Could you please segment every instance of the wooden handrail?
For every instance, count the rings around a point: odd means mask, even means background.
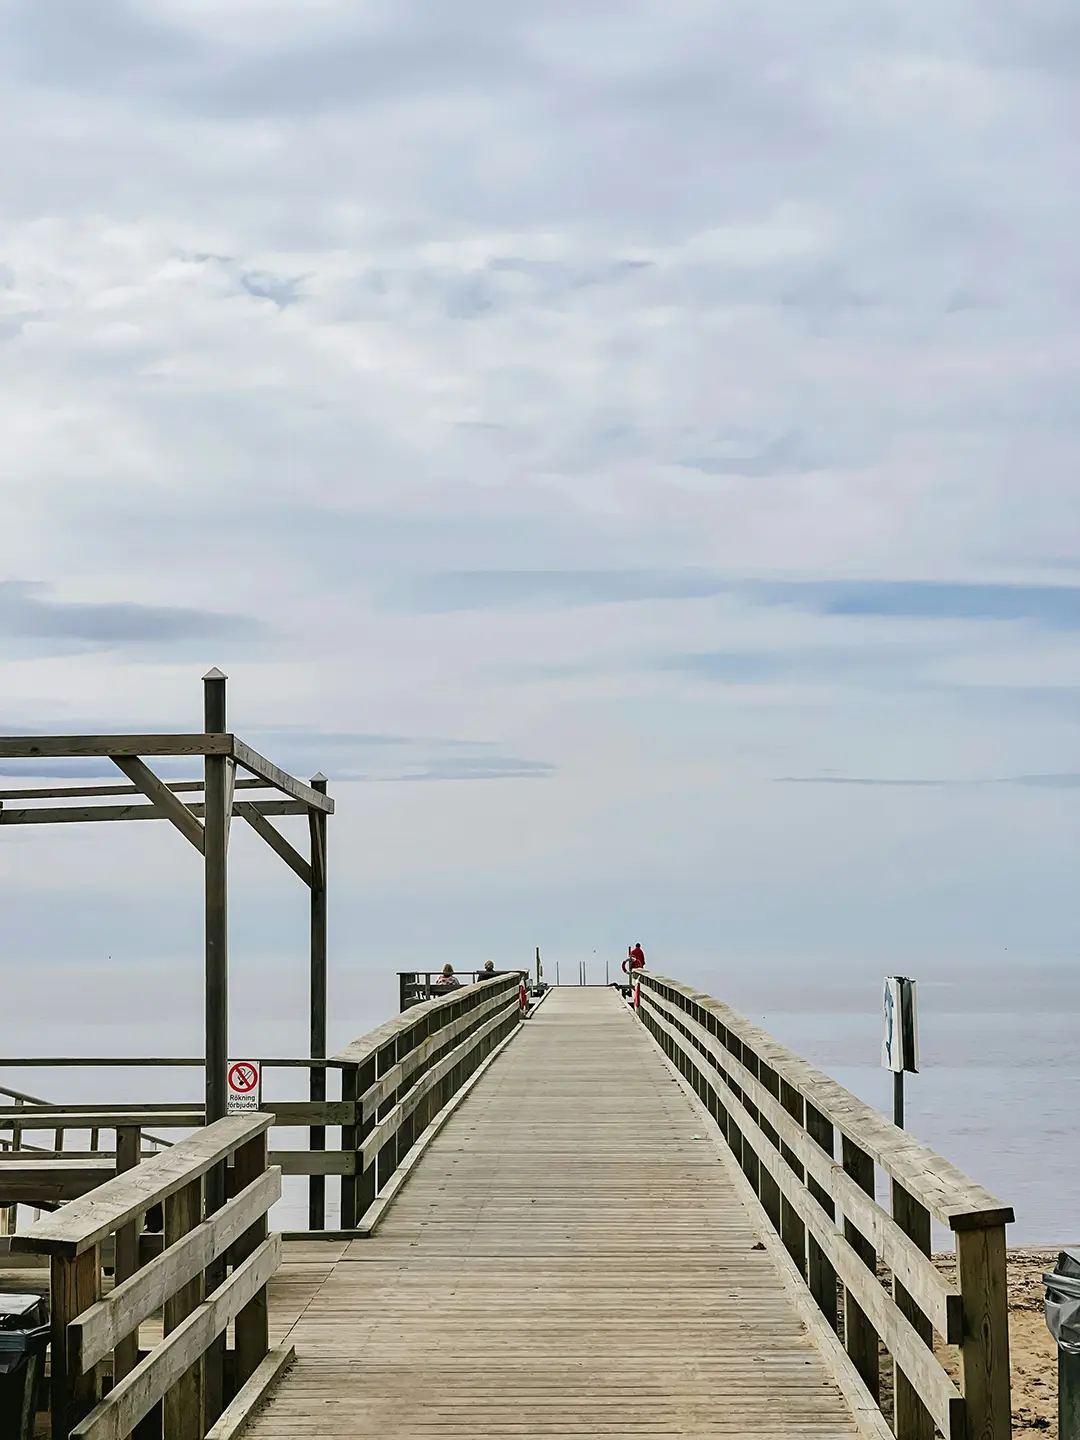
[[[53,1440],[125,1440],[159,1401],[162,1405],[165,1435],[202,1440],[239,1390],[247,1394],[256,1373],[277,1376],[282,1364],[263,1367],[269,1352],[266,1287],[281,1260],[281,1236],[267,1231],[267,1213],[281,1194],[281,1169],[268,1165],[267,1134],[274,1117],[261,1113],[222,1118],[139,1165],[139,1126],[118,1125],[118,1174],[12,1238],[12,1248],[51,1256],[52,1363],[50,1384]],[[163,1205],[163,1249],[140,1269],[138,1235],[146,1210]],[[210,1172],[232,1161],[233,1197],[211,1213]],[[156,1312],[164,1312],[163,1340],[139,1360],[138,1326]],[[102,1297],[102,1243],[114,1236],[116,1288]],[[225,1364],[225,1331],[235,1326],[234,1364]],[[112,1369],[112,1388],[102,1397],[102,1369]],[[113,1112],[113,1121],[132,1118]]]
[[[96,1245],[106,1236],[137,1217],[142,1212],[162,1202],[224,1160],[241,1145],[265,1133],[273,1122],[267,1113],[225,1117],[124,1174],[117,1175],[84,1197],[43,1218],[13,1238],[13,1249],[76,1257]]]
[[[803,1096],[844,1135],[871,1156],[882,1169],[922,1202],[940,1222],[955,1230],[1013,1222],[1014,1211],[948,1161],[891,1123],[881,1114],[724,1003],[670,978],[640,972],[642,984],[663,994],[662,987],[713,1014],[719,1023]]]
[[[500,974],[492,979],[450,990],[445,994],[421,1003],[394,1017],[372,1031],[352,1042],[330,1058],[335,1064],[362,1065],[378,1051],[408,1032],[419,1028],[433,1017],[442,1015],[449,1024],[448,1008],[468,998],[469,1006],[482,1003],[482,999],[503,989],[516,991],[520,982],[518,972]]]
[[[342,1150],[356,1162],[342,1178],[341,1228],[353,1230],[391,1180],[428,1124],[497,1045],[509,1037],[523,1017],[519,1001],[521,975],[515,971],[457,989],[414,1006],[338,1052],[333,1059],[343,1070],[342,1094],[357,1105],[356,1123],[342,1131]]]
[[[837,1329],[837,1281],[843,1287],[845,1348],[871,1396],[877,1402],[879,1341],[895,1365],[893,1430],[898,1440],[930,1440],[936,1428],[948,1440],[1003,1440],[1011,1434],[1004,1228],[1013,1211],[723,1003],[666,977],[641,974],[639,1016],[712,1114],[829,1323]],[[947,1283],[930,1258],[930,1213],[952,1226],[956,1235],[959,1285]],[[933,1351],[935,1331],[944,1343],[960,1347],[962,1383],[959,1389]],[[875,1164],[892,1178],[892,1214],[875,1199]],[[884,1290],[876,1273],[879,1260],[893,1272],[893,1295]],[[842,1138],[842,1164],[834,1156],[836,1130]]]

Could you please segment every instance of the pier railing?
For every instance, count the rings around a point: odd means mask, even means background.
[[[641,972],[639,1017],[712,1114],[829,1325],[842,1335],[847,1352],[874,1401],[880,1404],[879,1341],[893,1360],[893,1430],[898,1440],[932,1440],[936,1430],[948,1440],[1005,1440],[1011,1433],[1005,1228],[1014,1212],[931,1151],[726,1005],[679,982]],[[944,1277],[931,1259],[931,1216],[953,1231],[956,1245],[956,1285]],[[936,1344],[958,1348],[960,1383],[956,1384],[934,1350]],[[891,1195],[889,1209],[877,1202],[879,1176]],[[879,1276],[879,1266],[891,1275],[891,1295]]]
[[[403,1177],[407,1154],[439,1113],[497,1047],[510,1038],[524,1016],[520,995],[523,975],[512,971],[416,1005],[334,1055],[331,1062],[342,1069],[342,1095],[353,1108],[353,1120],[342,1131],[342,1159],[347,1166],[342,1179],[341,1222],[343,1230],[371,1227]]]
[[[390,1181],[415,1140],[494,1048],[510,1035],[522,1017],[520,1001],[521,972],[508,971],[417,1004],[327,1060],[279,1059],[262,1061],[263,1069],[317,1067],[341,1074],[341,1099],[279,1100],[263,1095],[259,1107],[275,1128],[308,1128],[310,1149],[273,1148],[268,1159],[286,1176],[306,1176],[320,1187],[309,1201],[309,1229],[325,1233],[323,1186],[327,1177],[341,1177],[341,1229],[352,1229]],[[192,1102],[51,1104],[21,1092],[0,1090],[13,1104],[0,1107],[0,1235],[13,1231],[14,1205],[50,1207],[80,1198],[115,1175],[119,1145],[111,1146],[111,1136],[138,1129],[140,1159],[155,1154],[142,1144],[171,1145],[159,1132],[204,1126],[204,1106]],[[50,1066],[127,1067],[199,1066],[198,1059],[149,1057],[103,1058],[46,1057],[34,1062]],[[52,1149],[28,1145],[22,1137],[27,1133],[52,1135]],[[327,1144],[327,1129],[339,1129],[340,1142]],[[15,1067],[32,1062],[19,1059],[6,1062]],[[76,1135],[76,1147],[66,1137]]]
[[[52,1315],[50,1401],[53,1440],[124,1440],[160,1403],[163,1440],[206,1440],[228,1404],[249,1404],[288,1359],[269,1353],[266,1284],[281,1262],[281,1236],[268,1234],[267,1213],[280,1194],[281,1170],[267,1164],[268,1115],[258,1114],[222,1119],[140,1164],[138,1129],[119,1128],[118,1175],[12,1238],[12,1249],[49,1255]],[[163,1208],[164,1234],[161,1252],[141,1266],[138,1239],[146,1211]],[[215,1213],[205,1213],[206,1176],[226,1166],[231,1197]],[[139,1326],[163,1311],[163,1339],[146,1353],[139,1349]],[[103,1246],[112,1240],[115,1288],[102,1295]],[[233,1324],[236,1346],[226,1351],[226,1331]]]

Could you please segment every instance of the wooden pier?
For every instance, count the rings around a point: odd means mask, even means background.
[[[510,973],[417,1005],[332,1058],[345,1099],[324,1103],[341,1145],[317,1155],[321,1172],[340,1175],[340,1227],[284,1239],[267,1233],[266,1214],[280,1183],[283,1152],[268,1149],[275,1113],[220,1119],[20,1230],[0,1260],[0,1285],[19,1279],[35,1255],[51,1257],[53,1440],[111,1440],[154,1433],[172,1440],[370,1437],[466,1436],[899,1436],[903,1440],[1002,1440],[1011,1433],[1004,1240],[1010,1209],[726,1006],[674,981],[643,974],[635,1009],[618,987],[553,988],[521,1010],[522,981]],[[956,1233],[959,1283],[951,1285],[928,1258],[931,1214]],[[227,1204],[208,1215],[200,1184],[221,1160],[230,1162]],[[202,1380],[216,1349],[225,1389],[213,1407]],[[160,1122],[160,1110],[112,1117],[120,1132]],[[226,1256],[232,1272],[211,1291],[204,1273]],[[164,1234],[145,1232],[145,1215],[162,1205]],[[889,1178],[891,1204],[879,1204],[878,1173]],[[961,1377],[943,1361],[954,1346]],[[85,1115],[104,1130],[108,1111]]]
[[[326,1055],[326,822],[334,807],[321,774],[304,784],[225,731],[225,676],[204,677],[204,731],[192,734],[0,737],[0,758],[110,758],[128,784],[27,787],[0,792],[0,826],[167,819],[202,857],[205,880],[206,1041],[202,1057],[8,1057],[3,1066],[175,1066],[184,1093],[166,1105],[96,1104],[83,1075],[78,1104],[54,1104],[0,1082],[0,1289],[47,1289],[51,1306],[49,1374],[36,1434],[64,1440],[321,1440],[436,1436],[869,1437],[873,1440],[1005,1440],[1011,1433],[1005,1231],[1012,1209],[721,1002],[677,981],[639,971],[632,987],[588,985],[584,961],[575,987],[548,989],[524,970],[503,968],[443,994],[425,973],[402,977],[402,1013],[332,1055]],[[308,1055],[266,1058],[259,1111],[227,1115],[228,1005],[227,857],[231,819],[247,821],[305,885],[310,907]],[[280,1235],[269,1225],[284,1174],[308,1177],[308,1229]],[[155,756],[201,758],[203,779],[163,782],[144,761]],[[955,1284],[929,1258],[933,1220],[955,1235]],[[276,1073],[306,1069],[306,1100],[276,1098]],[[305,816],[309,843],[302,855],[271,821]],[[180,1080],[193,1069],[201,1082],[197,1099]]]

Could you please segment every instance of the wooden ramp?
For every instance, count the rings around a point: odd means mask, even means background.
[[[858,1434],[851,1412],[802,1321],[791,1288],[760,1239],[734,1172],[649,1036],[610,989],[557,989],[488,1070],[425,1152],[374,1237],[345,1246],[289,1334],[297,1363],[246,1433],[253,1440],[358,1437],[619,1436],[838,1437]]]

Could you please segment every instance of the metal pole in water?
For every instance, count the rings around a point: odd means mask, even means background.
[[[898,1128],[904,1128],[905,1116],[904,1070],[894,1072],[893,1095],[894,1123]]]
[[[556,979],[555,983],[557,988],[560,984],[559,967],[559,963],[560,962],[556,961]]]

